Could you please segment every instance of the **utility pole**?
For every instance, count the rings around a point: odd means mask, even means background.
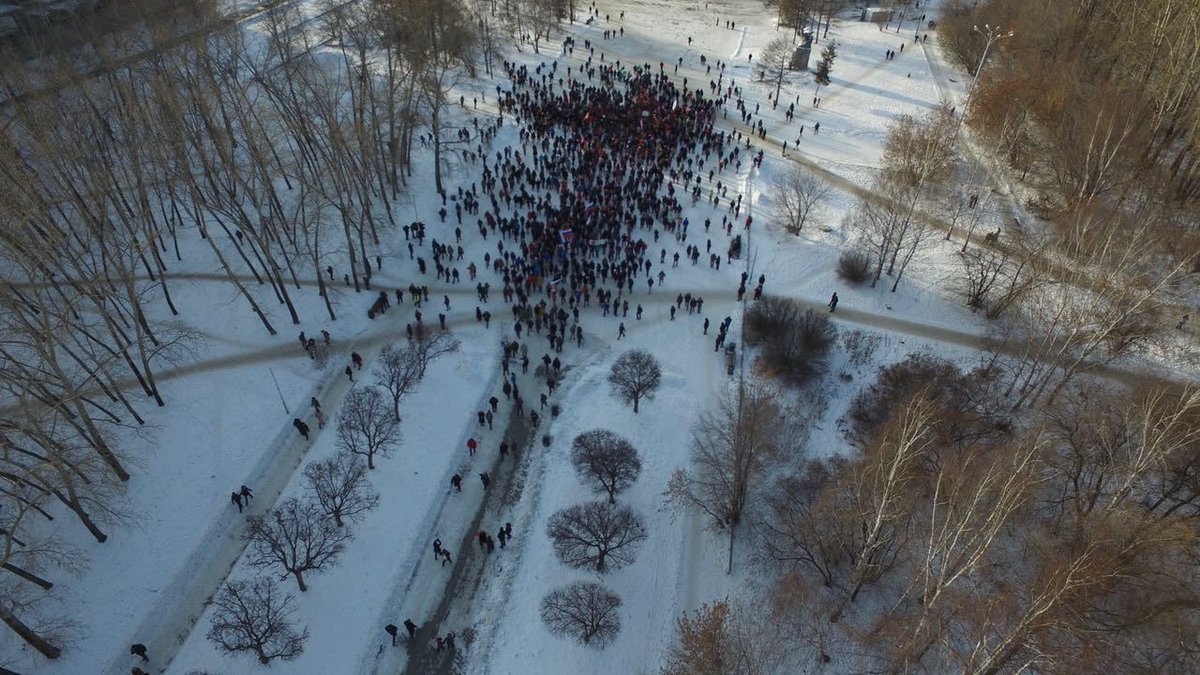
[[[978,25],[973,26],[974,31],[984,37],[986,41],[985,48],[982,54],[964,103],[963,117],[965,116],[970,100],[974,93],[979,78],[989,52],[993,44],[1001,39],[1013,37],[1014,31],[1002,32],[999,26],[994,27],[989,24],[985,24],[982,30]]]
[[[280,398],[286,414],[290,414],[290,411],[286,402],[285,398],[283,396],[272,368],[269,367],[269,371],[278,393]]]

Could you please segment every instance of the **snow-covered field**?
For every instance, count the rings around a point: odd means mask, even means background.
[[[854,197],[836,185],[821,215],[798,237],[772,225],[765,187],[791,160],[780,155],[784,139],[793,158],[800,125],[799,155],[852,184],[866,185],[876,164],[889,120],[933,107],[945,93],[962,100],[962,77],[936,82],[930,63],[941,63],[934,32],[925,44],[913,44],[911,21],[898,35],[852,19],[835,21],[826,38],[839,41],[833,86],[821,89],[821,107],[813,108],[811,75],[792,75],[781,100],[799,102],[791,124],[767,102],[768,86],[752,81],[750,58],[777,35],[772,13],[754,2],[608,2],[598,4],[599,21],[570,24],[535,56],[528,44],[508,58],[531,66],[554,59],[562,35],[592,40],[611,62],[682,64],[675,77],[708,82],[699,55],[730,63],[728,73],[767,121],[766,161],[759,171],[744,162],[735,180],[756,220],[743,266],[667,268],[666,288],[634,295],[647,307],[644,321],[623,318],[630,335],[617,342],[617,319],[584,309],[585,344],[564,350],[567,376],[553,396],[564,414],[544,421],[523,463],[525,483],[518,503],[490,506],[484,521],[491,531],[507,520],[517,526],[513,544],[482,562],[478,588],[454,603],[430,633],[473,633],[475,641],[461,645],[465,673],[654,673],[681,611],[738,593],[747,581],[744,563],[727,576],[725,538],[707,530],[699,516],[666,508],[662,495],[669,474],[686,464],[695,417],[733,384],[711,342],[721,318],[733,316],[732,340],[738,341],[737,276],[745,268],[767,277],[766,291],[820,306],[837,290],[841,327],[880,336],[877,363],[891,362],[922,348],[969,361],[971,336],[983,334],[983,324],[944,288],[958,243],[933,246],[916,261],[897,290],[843,287],[832,270],[848,235],[841,222]],[[223,580],[253,577],[241,554],[240,516],[227,495],[244,483],[256,489],[250,512],[263,513],[277,500],[304,492],[303,466],[336,451],[332,429],[317,430],[307,401],[318,396],[331,419],[352,385],[341,371],[354,349],[367,359],[358,379],[368,379],[380,346],[402,337],[413,307],[405,304],[372,322],[364,316],[370,296],[338,291],[339,322],[326,322],[314,286],[298,296],[304,324],[291,328],[280,310],[273,316],[282,333],[270,338],[225,281],[193,280],[173,285],[182,318],[205,336],[185,369],[163,381],[168,406],[149,412],[150,429],[122,441],[136,474],[129,486],[127,522],[110,527],[107,544],[89,543],[63,518],[64,533],[87,552],[92,563],[80,577],[60,583],[61,598],[81,624],[77,639],[56,662],[39,661],[8,634],[2,639],[0,663],[23,673],[129,673],[131,642],[146,643],[155,672],[250,672],[262,669],[250,657],[223,657],[207,639],[206,602]],[[383,502],[360,523],[338,566],[309,578],[310,591],[297,595],[297,618],[312,634],[300,659],[273,667],[287,673],[396,672],[404,667],[404,649],[392,648],[382,626],[409,618],[423,625],[442,602],[450,569],[431,562],[430,543],[438,536],[459,556],[479,556],[477,547],[459,549],[484,494],[475,475],[495,463],[502,430],[480,430],[475,415],[500,388],[499,342],[509,323],[495,276],[487,272],[493,288],[491,328],[475,323],[473,284],[447,287],[426,277],[435,307],[444,293],[453,301],[448,316],[462,349],[435,362],[426,378],[403,404],[403,443],[370,476]],[[603,577],[623,599],[621,634],[610,648],[597,652],[548,635],[537,616],[541,596],[555,585],[598,575],[569,570],[555,559],[544,527],[550,513],[588,498],[567,457],[573,437],[593,428],[612,429],[630,439],[645,463],[640,479],[621,499],[645,517],[649,535],[635,564]],[[663,386],[637,415],[609,394],[606,376],[613,359],[630,347],[650,350],[663,364]],[[830,382],[830,411],[814,430],[810,445],[822,455],[843,450],[835,425],[866,370],[834,364],[854,377],[850,384]],[[323,327],[333,334],[335,354],[326,370],[316,369],[296,343],[295,331],[316,335]],[[714,329],[704,337],[698,315],[668,320],[667,305],[681,291],[701,295]],[[375,287],[393,289],[419,279],[414,264],[400,254],[386,256]],[[440,236],[431,172],[417,171],[414,210]],[[693,243],[705,241],[698,222],[722,215],[702,205],[688,209]],[[306,417],[315,434],[309,445],[291,429],[293,416]],[[467,260],[480,259],[486,243],[466,228]],[[450,189],[479,179],[469,165],[449,177]],[[538,391],[532,373],[520,380],[532,408]],[[517,143],[516,129],[506,124],[494,147]],[[451,491],[448,478],[457,471],[466,478],[462,495]],[[481,454],[469,459],[464,443],[469,436],[481,440]],[[713,249],[724,251],[729,237],[713,227]],[[380,253],[403,250],[399,231]],[[906,50],[891,62],[883,54],[903,42]],[[619,27],[625,35],[604,41],[601,32]],[[486,91],[496,83],[476,81],[466,91]],[[540,344],[529,351],[535,363],[543,352]],[[216,267],[181,271],[216,274]]]

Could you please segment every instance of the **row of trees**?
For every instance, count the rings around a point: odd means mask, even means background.
[[[616,504],[616,496],[635,482],[643,466],[636,450],[629,441],[611,431],[597,429],[580,434],[572,443],[571,459],[581,481],[595,492],[606,495],[608,501],[593,501],[575,505],[556,512],[548,520],[547,531],[557,557],[564,565],[577,569],[593,569],[601,574],[633,563],[640,545],[648,537],[643,521],[629,506]],[[569,637],[587,646],[602,649],[615,640],[620,628],[620,617],[617,611],[622,603],[620,597],[599,583],[580,581],[553,590],[543,598],[540,611],[543,621],[552,634]]]
[[[358,386],[348,395],[337,417],[337,442],[341,451],[328,458],[310,463],[303,471],[307,481],[305,498],[288,498],[266,515],[249,515],[242,537],[247,544],[247,565],[256,568],[275,568],[284,578],[293,577],[302,593],[307,591],[306,575],[334,567],[352,536],[352,525],[379,505],[380,497],[367,477],[376,455],[387,456],[399,440],[399,402],[423,377],[430,360],[458,349],[459,341],[445,332],[423,331],[413,342],[385,346],[375,373],[384,386]],[[291,596],[279,590],[273,578],[229,581],[214,601],[215,608],[208,638],[228,653],[251,652],[265,665],[274,659],[291,660],[301,655],[308,631],[296,628]],[[391,406],[385,399],[384,391],[392,396]]]
[[[284,578],[293,577],[302,593],[308,590],[305,575],[328,570],[336,565],[353,533],[347,522],[354,522],[379,505],[379,497],[367,477],[368,468],[356,454],[344,451],[306,466],[307,494],[302,498],[289,498],[266,514],[249,516],[242,537],[247,544],[247,564],[255,568],[274,568]],[[263,576],[250,580],[228,581],[213,601],[214,609],[207,637],[226,653],[251,652],[264,665],[275,659],[292,660],[301,654],[308,635],[308,628],[296,628],[292,595],[281,591],[273,577]]]
[[[129,460],[111,437],[144,422],[135,390],[162,406],[159,371],[189,356],[198,337],[182,324],[154,317],[179,314],[171,292],[170,267],[198,246],[210,250],[230,282],[269,332],[276,333],[270,314],[245,279],[266,287],[294,323],[300,320],[291,295],[306,277],[325,298],[329,317],[336,318],[324,268],[348,259],[351,282],[360,287],[371,275],[368,251],[395,217],[391,203],[402,191],[413,139],[440,94],[430,88],[431,75],[473,58],[467,39],[439,39],[469,26],[458,3],[437,3],[435,15],[404,2],[370,2],[329,9],[319,27],[285,6],[266,14],[267,49],[250,48],[240,28],[232,25],[181,39],[174,30],[155,33],[153,24],[138,28],[139,47],[155,45],[140,58],[91,78],[74,78],[74,53],[49,51],[39,63],[56,75],[41,94],[29,94],[17,79],[23,68],[5,69],[7,99],[0,151],[1,258],[6,271],[0,294],[4,448],[0,477],[3,565],[4,592],[0,618],[45,656],[57,657],[65,622],[42,614],[52,604],[50,576],[79,566],[71,548],[40,535],[61,505],[100,543],[108,539],[106,528],[125,519],[122,506]],[[312,48],[327,39],[356,70],[319,67]],[[379,77],[366,69],[367,50],[383,50],[387,67]],[[400,40],[404,31],[438,41]],[[117,60],[113,39],[103,51]]]

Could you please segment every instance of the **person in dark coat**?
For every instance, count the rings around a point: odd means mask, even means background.
[[[451,484],[457,492],[461,492],[462,478],[459,474],[454,474],[451,479]]]
[[[831,314],[835,311],[839,300],[838,296],[835,291],[832,295],[831,299],[828,304]]]
[[[489,403],[493,412],[498,412],[498,403],[499,401],[497,397],[493,396],[489,399]]]
[[[417,626],[411,619],[407,619],[404,621],[404,625],[408,632],[410,637],[410,640],[415,638],[415,634]]]
[[[245,499],[247,504],[251,500],[253,499],[253,494],[251,489],[247,485],[242,485],[240,491],[240,496]]]
[[[363,359],[361,355],[356,352],[352,352],[351,356],[352,362],[356,370],[361,370],[363,365]]]
[[[142,658],[145,662],[149,661],[147,653],[147,648],[144,644],[136,643],[130,646],[130,654]]]
[[[344,372],[348,377],[351,382],[354,382],[354,379],[352,366],[348,365],[345,369]]]
[[[243,512],[243,504],[241,495],[237,492],[233,492],[231,495],[231,501],[236,504],[239,510],[239,514]]]
[[[499,541],[500,547],[505,549],[507,540],[507,534],[505,528],[501,527],[496,537]]]
[[[301,434],[303,438],[307,441],[309,440],[309,428],[307,424],[302,421],[298,418],[294,418],[293,424],[297,431]]]
[[[479,474],[482,483],[485,490],[489,488],[490,482],[490,477],[487,471]]]
[[[512,533],[513,527],[511,522],[506,522],[504,530],[505,528],[506,537],[511,540],[513,535]]]
[[[435,554],[435,558],[439,557],[442,552],[442,543],[439,537],[435,539],[432,545]]]

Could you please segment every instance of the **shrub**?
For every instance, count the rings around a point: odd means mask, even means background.
[[[870,277],[871,259],[869,254],[860,250],[852,249],[842,253],[838,260],[836,271],[839,278],[849,283],[863,283]]]
[[[878,377],[874,383],[863,388],[853,401],[847,415],[850,424],[849,435],[857,443],[863,443],[872,432],[886,425],[901,402],[910,400],[921,391],[939,408],[939,432],[944,440],[954,444],[971,443],[990,444],[1006,438],[1012,430],[1008,410],[1000,398],[1000,386],[995,369],[984,367],[965,372],[949,361],[923,352],[908,355],[905,360],[880,369]]]
[[[801,308],[794,301],[774,296],[765,296],[749,308],[744,316],[743,339],[748,346],[757,346],[776,336],[782,335],[792,326],[800,322]]]
[[[744,339],[748,345],[763,347],[755,365],[762,373],[780,378],[789,384],[801,385],[826,372],[828,356],[837,336],[837,329],[826,313],[803,309],[794,301],[776,297],[765,297],[746,312],[744,327]]]

